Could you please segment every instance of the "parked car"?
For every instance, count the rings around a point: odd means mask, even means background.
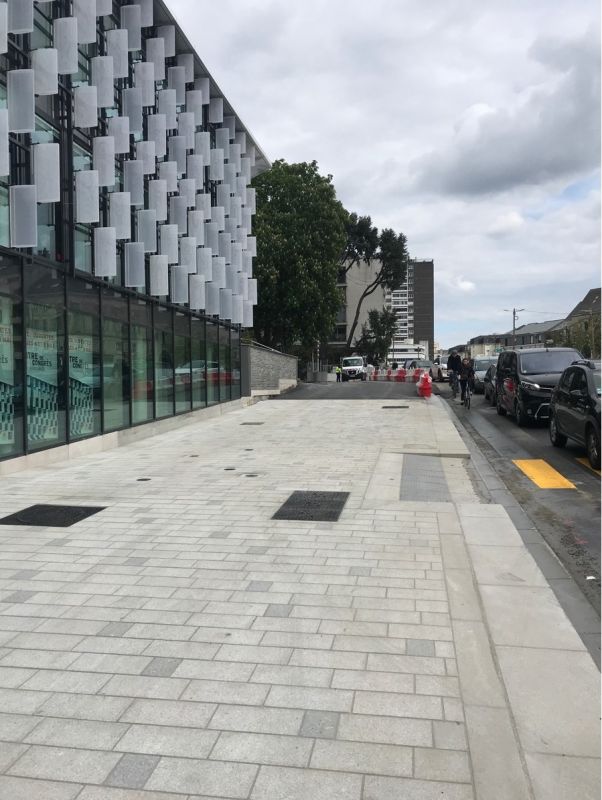
[[[426,370],[433,379],[433,374],[434,366],[433,362],[429,360],[412,360],[409,364],[408,369],[413,371],[420,370],[419,374]]]
[[[432,370],[433,380],[440,382],[449,381],[449,373],[447,369],[447,358],[436,361],[433,365]]]
[[[485,374],[483,380],[483,388],[485,401],[490,403],[491,407],[496,405],[496,386],[495,382],[496,370],[496,364],[495,362],[490,365]]]
[[[558,384],[551,395],[549,431],[552,444],[557,447],[564,447],[568,438],[586,448],[589,461],[593,469],[600,469],[601,462],[600,451],[601,379],[600,362],[583,361],[572,365],[563,372]]]
[[[564,370],[574,362],[582,358],[581,354],[573,348],[516,348],[503,351],[499,356],[496,374],[496,408],[499,415],[513,414],[520,428],[530,421],[546,420],[549,416],[549,409],[552,392]]]
[[[497,356],[491,357],[476,357],[473,362],[473,367],[475,374],[473,391],[475,394],[484,393],[484,381],[485,375],[489,367],[497,362]]]

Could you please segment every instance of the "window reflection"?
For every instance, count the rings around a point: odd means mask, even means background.
[[[102,372],[103,376],[104,431],[110,431],[125,427],[130,424],[130,379],[127,299],[106,290],[103,294],[102,313],[103,360]]]
[[[172,311],[158,306],[155,309],[155,380],[156,402],[156,418],[174,415],[174,367],[173,348]]]
[[[218,326],[212,322],[207,322],[207,402],[209,406],[219,402],[219,357],[218,334]]]
[[[13,264],[0,264],[0,457],[19,455],[23,452],[23,407],[24,403],[23,390],[23,341],[21,307],[21,281],[19,265]]]

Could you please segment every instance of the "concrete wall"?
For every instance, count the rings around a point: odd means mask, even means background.
[[[281,392],[297,385],[298,375],[298,361],[297,357],[274,350],[255,343],[243,343],[241,344],[242,358],[242,395],[247,396],[257,394],[269,394]]]

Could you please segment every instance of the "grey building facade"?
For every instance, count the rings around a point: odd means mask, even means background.
[[[406,280],[401,289],[386,292],[386,306],[394,311],[397,317],[397,332],[389,356],[389,360],[401,361],[413,347],[420,357],[433,358],[434,350],[434,260],[409,259]]]

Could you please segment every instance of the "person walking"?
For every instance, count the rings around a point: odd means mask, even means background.
[[[474,381],[474,370],[472,364],[466,356],[461,362],[459,378],[461,389],[461,401],[464,405],[466,398],[466,393],[468,384],[472,385]]]

